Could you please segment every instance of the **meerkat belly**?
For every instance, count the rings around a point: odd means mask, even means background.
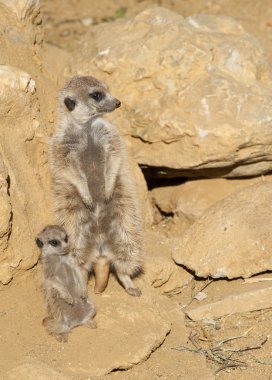
[[[103,202],[105,197],[105,178],[104,174],[105,168],[105,152],[103,148],[100,144],[90,137],[88,141],[88,146],[86,150],[83,155],[83,160],[84,170],[86,174],[88,183],[89,190],[92,197],[94,203]]]

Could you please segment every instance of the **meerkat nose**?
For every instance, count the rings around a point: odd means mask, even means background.
[[[121,101],[120,101],[117,99],[116,98],[115,104],[116,108],[119,108],[121,105]]]

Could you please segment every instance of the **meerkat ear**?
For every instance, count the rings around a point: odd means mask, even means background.
[[[67,108],[70,112],[74,110],[76,103],[76,101],[68,97],[67,97],[64,99],[64,103]]]
[[[42,248],[43,246],[43,242],[38,238],[36,238],[36,243],[39,248]]]

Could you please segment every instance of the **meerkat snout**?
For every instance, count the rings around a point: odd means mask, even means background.
[[[116,108],[119,108],[121,105],[121,101],[117,99],[116,100]]]

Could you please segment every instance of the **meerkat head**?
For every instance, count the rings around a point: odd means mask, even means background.
[[[35,240],[37,245],[41,250],[42,254],[47,256],[53,254],[65,255],[69,252],[68,241],[68,236],[66,232],[62,227],[55,225],[49,225],[44,228],[38,235]]]
[[[95,117],[103,115],[105,113],[110,112],[121,106],[121,102],[110,94],[109,90],[107,85],[93,77],[89,76],[84,76],[80,77],[75,77],[66,83],[63,89],[60,93],[59,100],[61,109],[78,123],[83,124]]]

